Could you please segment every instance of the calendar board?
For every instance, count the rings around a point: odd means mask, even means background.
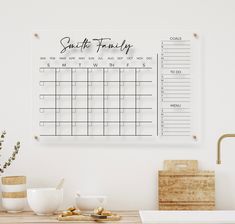
[[[200,39],[198,34],[191,32],[171,32],[152,30],[115,30],[111,31],[97,30],[79,30],[70,32],[60,31],[37,31],[32,34],[32,51],[33,101],[33,123],[35,136],[48,141],[107,142],[115,143],[119,142],[172,143],[195,143],[200,141],[200,96],[201,92],[200,77]]]

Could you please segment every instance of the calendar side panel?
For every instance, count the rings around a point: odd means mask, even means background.
[[[201,123],[201,96],[202,92],[201,77],[201,58],[200,54],[201,50],[201,38],[200,34],[186,31],[187,32],[173,32],[164,34],[159,42],[159,50],[160,54],[159,63],[159,81],[158,86],[159,104],[159,108],[158,112],[159,116],[159,127],[160,135],[159,142],[168,145],[174,144],[187,145],[198,145],[201,141],[202,136],[201,131],[202,124]]]

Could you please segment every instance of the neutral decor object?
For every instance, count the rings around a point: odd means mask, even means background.
[[[11,165],[12,161],[14,161],[16,157],[17,153],[18,154],[20,147],[20,142],[18,141],[14,146],[14,148],[12,154],[8,159],[9,160],[5,161],[2,165],[0,162],[0,173],[4,173],[5,169]],[[3,144],[5,139],[6,131],[3,131],[0,136],[0,152],[3,148]]]
[[[189,224],[194,224],[198,223],[205,224],[230,224],[235,223],[235,210],[228,210],[202,211],[156,211],[150,210],[138,211],[134,210],[130,211],[125,211],[121,210],[117,212],[121,217],[121,221],[112,221],[107,223],[112,224],[112,223],[129,224]],[[48,216],[38,216],[31,212],[23,212],[19,214],[9,214],[0,211],[0,217],[1,223],[8,224],[53,224],[57,223],[64,224],[80,224],[93,224],[104,223],[103,221],[99,222],[93,221],[80,221],[82,222],[76,221],[77,222],[61,221],[57,220],[58,215]]]
[[[26,203],[26,177],[24,176],[7,176],[1,178],[2,182],[2,204],[5,210],[12,213],[20,212],[24,210]]]
[[[85,211],[84,213],[78,209],[75,208],[75,207],[71,207],[64,211],[58,216],[58,220],[63,221],[104,221],[119,221],[121,218],[121,216],[111,211],[107,210],[102,207],[94,208],[92,213]]]
[[[204,211],[171,211],[143,210],[139,212],[142,224],[231,224],[235,223],[235,211],[233,210],[226,210]]]
[[[76,194],[75,199],[77,208],[81,209],[82,210],[92,210],[97,207],[105,207],[107,201],[107,197],[103,195],[84,195]]]
[[[94,221],[101,222],[99,221],[106,222],[118,221],[122,218],[119,215],[115,214],[111,216],[107,216],[106,218],[102,219],[101,219],[94,217],[86,215],[80,215],[68,216],[64,217],[60,215],[58,218],[59,221]]]
[[[190,31],[157,30],[153,29],[143,30],[139,29],[119,30],[102,29],[98,31],[77,29],[69,31],[65,36],[64,30],[51,31],[35,30],[32,34],[32,63],[33,85],[32,89],[33,103],[33,137],[39,143],[46,139],[55,143],[64,141],[94,144],[151,144],[155,143],[166,144],[187,144],[195,145],[201,141],[201,87],[201,39],[200,34]],[[69,60],[65,59],[69,54]],[[76,57],[80,58],[78,63]]]
[[[36,215],[32,212],[25,212],[15,215],[14,214],[10,215],[0,211],[0,219],[2,224],[27,224],[56,224],[60,224],[69,224],[70,222],[68,221],[59,221],[58,218],[58,214],[56,214],[52,216],[38,216]],[[118,215],[122,216],[121,217],[121,222],[117,221],[114,223],[129,224],[141,224],[140,215],[139,217],[138,211],[132,210],[134,211],[125,211],[121,210],[123,211],[118,211]],[[100,223],[95,221],[91,220],[93,221],[86,221],[88,222],[83,221],[79,222],[78,221],[70,223],[77,224],[96,224]],[[108,222],[110,224],[115,222]]]
[[[235,138],[235,134],[225,134],[221,135],[217,142],[217,159],[216,163],[219,164],[221,164],[221,143],[223,139],[228,138]]]
[[[204,171],[198,170],[197,161],[193,160],[170,160],[164,162],[164,166],[168,170],[159,171],[159,209],[162,210],[213,210],[215,207],[215,175],[214,171]]]
[[[51,215],[58,210],[63,200],[63,189],[49,188],[33,188],[27,190],[28,203],[31,209],[38,215]]]
[[[64,184],[64,178],[62,178],[59,183],[56,187],[56,189],[62,189]]]

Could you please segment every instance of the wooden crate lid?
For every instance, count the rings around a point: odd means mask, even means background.
[[[215,172],[213,171],[205,170],[201,171],[203,170],[195,171],[175,171],[165,170],[161,170],[163,171],[158,171],[159,176],[164,177],[164,176],[175,177],[195,177],[193,176],[198,177],[213,177],[215,176]]]
[[[164,163],[164,170],[175,171],[197,171],[198,169],[198,161],[196,160],[165,160]]]

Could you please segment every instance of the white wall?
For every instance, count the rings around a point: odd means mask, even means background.
[[[219,135],[225,132],[234,132],[235,126],[235,65],[235,28],[235,1],[197,0],[182,0],[174,1],[166,0],[140,1],[134,0],[100,1],[44,0],[33,1],[29,0],[0,0],[0,129],[6,129],[9,135],[7,139],[10,146],[17,139],[21,140],[22,148],[18,159],[5,174],[23,174],[27,176],[29,187],[44,186],[54,186],[61,176],[66,178],[65,191],[65,207],[72,204],[75,191],[79,190],[87,194],[96,193],[109,195],[109,202],[108,207],[112,209],[152,209],[156,208],[157,188],[157,170],[162,168],[163,159],[199,159],[201,169],[216,170],[217,208],[222,209],[235,209],[235,175],[234,171],[235,141],[229,140],[223,143],[222,160],[223,164],[219,166],[215,164],[216,158],[216,141]],[[203,121],[204,141],[198,148],[182,147],[129,147],[81,147],[79,143],[75,146],[63,145],[43,146],[33,141],[31,129],[31,98],[30,47],[30,31],[35,28],[41,29],[50,28],[54,29],[105,28],[126,28],[179,29],[200,30],[203,38],[202,54],[203,68]]]

